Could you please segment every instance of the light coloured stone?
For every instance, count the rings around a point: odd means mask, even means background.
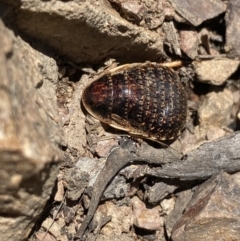
[[[62,157],[61,152],[58,146],[62,143],[63,134],[60,127],[61,122],[56,110],[56,85],[58,76],[56,63],[53,59],[42,54],[23,41],[20,37],[16,37],[14,33],[6,28],[1,20],[0,22],[0,94],[1,98],[0,105],[0,162],[1,166],[0,199],[1,214],[0,215],[0,234],[1,240],[15,241],[20,240],[25,240],[28,236],[38,216],[42,211],[52,191],[54,185],[58,170],[59,161]]]
[[[145,204],[136,196],[135,195],[132,199],[131,198],[133,207],[134,215],[134,223],[137,227],[149,230],[159,230],[163,229],[163,217],[160,216],[161,208],[160,206],[157,206],[153,208],[147,208]]]
[[[163,212],[167,215],[169,215],[169,214],[173,209],[176,201],[175,198],[171,197],[172,198],[164,199],[160,204],[160,205],[162,208]]]
[[[207,94],[201,103],[199,108],[198,111],[199,120],[201,125],[206,125],[206,124],[215,126],[220,127],[224,126],[228,124],[230,119],[231,109],[233,105],[233,97],[232,92],[227,89],[222,90],[224,91],[216,92],[211,92]]]
[[[60,1],[22,0],[20,8],[17,12],[17,17],[16,24],[26,33],[44,42],[55,49],[60,53],[76,63],[84,62],[85,63],[93,63],[97,64],[110,56],[125,62],[130,61],[156,60],[162,55],[163,51],[161,36],[157,33],[148,30],[130,23],[122,18],[111,6],[107,1]]]
[[[194,66],[198,80],[202,82],[207,83],[214,85],[221,85],[238,69],[240,61],[239,60],[235,60],[229,59],[225,58],[227,59],[216,59],[205,61],[199,61],[194,62]]]
[[[118,206],[114,205],[112,202],[108,201],[103,204],[99,206],[96,212],[95,216],[96,220],[100,220],[102,216],[112,216],[111,221],[104,226],[101,231],[101,234],[108,236],[112,235],[113,233],[116,235],[120,235],[123,233],[128,233],[132,224],[132,212],[131,207],[125,206]]]
[[[181,50],[188,56],[192,59],[193,59],[197,56],[198,46],[199,45],[198,40],[197,32],[196,31],[186,30],[182,30],[179,32],[180,44]]]

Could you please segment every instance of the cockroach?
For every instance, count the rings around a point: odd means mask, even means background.
[[[113,127],[127,132],[131,135],[156,141],[168,140],[172,140],[177,138],[185,126],[187,113],[187,103],[186,92],[179,78],[172,68],[162,64],[148,62],[146,63],[138,63],[122,65],[108,71],[103,75],[88,85],[84,91],[82,97],[82,102],[87,111],[93,116],[102,122],[107,124]]]

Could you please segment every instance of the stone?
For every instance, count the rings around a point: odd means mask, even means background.
[[[194,5],[191,0],[184,0],[186,1],[178,0],[170,0],[170,1],[177,12],[192,24],[192,25],[197,26],[201,24],[203,22],[207,20],[215,17],[226,11],[226,4],[219,0],[213,0],[215,1],[209,0],[199,0],[195,2],[194,1]]]
[[[179,33],[180,43],[180,47],[181,49],[186,55],[192,59],[196,59],[195,58],[198,54],[198,44],[199,46],[198,40],[198,36],[196,31],[190,30],[180,30]]]
[[[99,220],[104,216],[111,216],[111,221],[104,226],[101,231],[101,234],[108,236],[112,235],[113,233],[116,235],[120,235],[123,233],[128,233],[131,227],[132,223],[132,212],[131,207],[125,206],[118,206],[109,201],[108,201],[103,204],[99,206],[96,212],[94,220]]]
[[[146,191],[146,198],[148,201],[148,203],[153,203],[151,204],[157,203],[165,198],[175,191],[178,187],[177,182],[171,181],[167,182],[169,183],[163,182],[158,182],[156,183]]]
[[[173,196],[169,198],[165,198],[165,199],[161,201],[160,205],[162,209],[162,213],[166,214],[167,215],[168,215],[173,211],[176,201],[175,197]]]
[[[143,5],[141,5],[135,2],[126,1],[126,2],[121,3],[121,8],[123,12],[126,16],[126,17],[131,19],[132,18],[138,21],[140,21],[142,18],[142,14],[143,16],[144,9]]]
[[[204,61],[196,62],[195,61],[193,65],[195,69],[198,80],[199,81],[204,83],[208,83],[212,85],[220,85],[224,84],[233,73],[238,69],[240,61],[228,59],[224,59],[215,59]]]
[[[93,186],[100,171],[103,167],[105,163],[105,161],[104,159],[100,159],[98,160],[93,158],[87,157],[80,157],[76,162],[75,166],[81,170],[83,172],[85,172],[89,174],[90,176],[89,186]]]
[[[97,142],[95,150],[97,155],[100,157],[107,157],[113,148],[117,146],[118,145],[118,141],[117,136],[112,135],[112,136],[107,133],[106,132],[106,136],[101,139]]]
[[[60,202],[63,201],[65,192],[64,189],[63,181],[62,180],[58,180],[57,186],[57,190],[54,196],[54,201]]]
[[[204,123],[195,127],[194,133],[199,145],[207,140],[209,141],[213,141],[226,135],[226,131],[222,127],[206,123]]]
[[[227,53],[228,58],[240,58],[240,45],[239,41],[240,35],[239,21],[240,15],[240,2],[237,0],[229,0],[227,6],[227,11],[225,16],[226,28],[226,43],[224,48]]]
[[[170,238],[172,231],[172,229],[176,222],[181,218],[185,208],[191,199],[192,197],[192,191],[189,189],[188,189],[177,194],[176,200],[175,201],[175,205],[174,207],[166,218],[165,221],[165,225],[167,234],[169,238]]]
[[[120,61],[127,62],[134,61],[157,60],[163,53],[162,41],[159,33],[152,32],[141,27],[136,26],[125,20],[105,1],[79,1],[46,1],[36,0],[32,1],[26,0],[22,0],[19,8],[15,12],[17,13],[15,21],[23,32],[42,41],[55,49],[60,54],[66,57],[76,63],[88,63],[97,64],[110,56],[116,58]]]
[[[163,217],[160,216],[161,208],[162,207],[158,206],[151,208],[147,208],[145,203],[142,202],[138,197],[134,196],[131,200],[132,200],[133,209],[134,219],[134,225],[135,225],[140,228],[150,230],[162,230],[163,228]]]
[[[223,137],[226,133],[223,129],[212,125],[208,125],[207,129],[207,133],[206,134],[207,140],[212,141],[217,139]]]
[[[176,223],[173,228],[172,236],[171,237],[173,241],[189,241],[196,240],[204,240],[208,241],[217,240],[238,240],[240,232],[240,201],[239,197],[240,193],[240,173],[230,175],[222,172],[212,177],[197,188],[191,200],[188,204],[183,215]]]
[[[59,240],[64,241],[68,241],[66,234],[64,235],[61,231],[61,230],[65,225],[64,219],[62,218],[57,219],[59,220],[53,220],[52,218],[48,218],[44,220],[42,224],[42,228],[46,229],[44,230],[50,230],[46,233],[45,233],[43,234],[47,234],[46,236],[49,236],[49,241],[52,241],[52,238],[54,241]],[[42,238],[40,237],[44,235],[42,234],[44,233],[39,232],[37,233],[37,237]],[[43,240],[47,240],[45,237]],[[52,236],[49,235],[51,234]],[[39,240],[41,240],[40,238]]]
[[[75,150],[78,153],[75,155],[80,156],[85,152],[84,146],[86,146],[86,139],[85,120],[85,116],[81,108],[79,108],[80,102],[79,96],[80,96],[83,90],[87,84],[87,77],[84,73],[81,78],[80,81],[75,84],[72,83],[72,85],[68,82],[64,84],[62,80],[58,85],[58,90],[57,94],[58,98],[58,108],[60,115],[62,119],[65,136],[65,145]]]
[[[58,79],[58,69],[54,59],[44,55],[27,44],[21,38],[5,27],[2,21],[0,21],[0,94],[1,98],[0,107],[0,162],[1,166],[0,201],[1,210],[0,219],[0,236],[2,240],[14,241],[19,240],[24,240],[28,237],[35,222],[49,199],[51,193],[57,176],[59,163],[62,158],[62,153],[59,147],[62,143],[63,133],[61,127],[61,121],[57,113],[56,86]]]
[[[198,110],[198,113],[199,121],[201,125],[205,124],[220,127],[227,126],[230,120],[231,109],[233,105],[233,97],[232,92],[227,89],[222,90],[224,91],[214,92],[210,92],[208,93],[200,104],[200,106]]]
[[[86,188],[87,186],[88,188],[89,179],[89,175],[87,172],[83,171],[79,168],[75,167],[71,167],[73,168],[66,169],[63,174],[63,184],[67,191],[67,195],[65,196],[71,200],[75,201],[79,199]]]
[[[114,178],[113,180],[104,192],[102,199],[103,200],[107,199],[108,200],[112,198],[114,198],[118,199],[122,198],[127,195],[129,190],[129,186],[126,182],[126,180],[123,176],[119,176],[119,175],[115,177]]]
[[[165,34],[165,40],[166,38],[165,44],[167,44],[169,46],[171,53],[175,53],[176,55],[181,56],[181,53],[179,41],[179,37],[177,33],[177,31],[174,25],[173,21],[169,21],[171,22],[164,22],[162,26],[163,30],[163,31]]]
[[[112,234],[108,236],[102,235],[101,234],[97,237],[96,241],[135,241],[135,238],[130,236],[131,235],[125,234],[124,233],[120,235]]]

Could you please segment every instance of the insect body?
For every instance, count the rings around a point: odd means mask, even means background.
[[[101,121],[111,126],[125,131],[133,135],[157,141],[175,139],[180,133],[185,125],[187,108],[186,98],[186,94],[181,82],[173,70],[168,67],[155,63],[144,63],[142,64],[129,64],[120,66],[109,71],[104,75],[93,82],[84,90],[82,98],[83,105],[90,114]]]

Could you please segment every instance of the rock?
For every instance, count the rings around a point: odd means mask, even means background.
[[[166,197],[165,199],[161,201],[160,205],[162,209],[162,213],[167,214],[165,215],[169,215],[172,211],[174,208],[176,201],[175,197],[173,195],[172,197],[167,199]]]
[[[144,9],[143,5],[141,5],[135,2],[125,1],[127,2],[122,2],[121,5],[121,9],[126,17],[130,19],[133,19],[137,21],[140,21],[142,18],[143,13],[145,9]]]
[[[80,169],[83,172],[85,172],[89,174],[90,176],[89,186],[93,186],[99,173],[103,167],[105,163],[105,161],[104,159],[100,159],[98,160],[93,158],[87,157],[80,157],[76,163],[76,167]]]
[[[192,199],[187,206],[184,214],[173,227],[173,232],[171,237],[173,241],[184,241],[201,240],[211,241],[214,240],[239,240],[240,220],[239,214],[240,212],[240,201],[239,197],[240,193],[240,173],[238,173],[231,175],[224,173],[220,173],[207,181],[198,187],[195,192]]]
[[[50,230],[48,231],[46,236],[49,236],[48,239],[49,237],[49,241],[54,241],[59,240],[64,241],[68,241],[67,235],[66,234],[64,235],[61,231],[63,227],[64,229],[65,224],[64,220],[62,217],[57,220],[52,220],[54,219],[50,218],[45,219],[43,223],[42,222],[42,227],[46,230]],[[39,232],[38,234],[37,232],[37,237],[41,238],[42,237],[44,241],[45,239],[48,241],[44,236],[43,233]],[[52,236],[49,235],[51,234]],[[41,240],[40,238],[39,241]],[[46,234],[45,232],[44,234]]]
[[[112,235],[113,233],[116,235],[120,235],[123,233],[128,233],[132,224],[132,212],[131,207],[125,206],[121,206],[119,207],[111,202],[108,201],[103,204],[99,206],[94,218],[95,220],[99,220],[104,216],[111,216],[111,221],[105,225],[101,231],[101,234],[108,236]]]
[[[146,198],[150,204],[151,202],[152,204],[157,203],[161,200],[162,200],[175,191],[178,187],[177,183],[173,181],[169,181],[168,183],[164,182],[160,182],[156,183],[146,191]]]
[[[184,0],[186,1],[178,0],[169,0],[172,4],[176,11],[181,15],[193,25],[196,26],[200,25],[203,21],[214,18],[215,17],[226,11],[226,6],[222,1],[218,0],[210,1],[212,0],[199,0],[195,2],[194,1],[194,5],[191,0]]]
[[[0,21],[0,94],[1,98],[0,107],[0,162],[1,166],[0,201],[1,210],[0,223],[0,236],[2,240],[14,241],[19,240],[25,240],[28,236],[36,220],[46,204],[49,198],[57,176],[59,162],[62,158],[61,152],[58,146],[61,145],[63,134],[60,123],[60,119],[57,113],[56,86],[58,78],[57,66],[55,60],[37,51],[27,44],[18,36],[6,29],[2,21]]]
[[[132,199],[133,210],[134,214],[134,225],[135,225],[140,228],[150,230],[162,230],[163,228],[163,217],[160,216],[161,208],[160,206],[157,206],[153,208],[147,208],[146,206],[138,197],[134,196]]]
[[[125,20],[105,1],[100,1],[96,2],[92,1],[48,1],[34,0],[36,1],[23,0],[21,4],[20,8],[16,10],[17,14],[17,18],[16,22],[21,30],[29,35],[42,41],[57,50],[59,54],[66,56],[75,63],[90,63],[97,64],[110,56],[116,58],[120,61],[128,62],[131,61],[145,61],[146,59],[155,61],[163,54],[162,45],[162,41],[159,34],[134,25]]]
[[[240,58],[240,45],[239,41],[240,35],[239,21],[240,15],[240,4],[238,0],[229,0],[227,6],[227,11],[225,16],[226,26],[226,42],[225,47],[224,47],[228,57],[231,58]]]
[[[79,172],[80,176],[78,177],[81,177],[83,173],[88,173],[90,176],[90,180],[88,185],[87,184],[84,180],[85,179],[78,179],[79,183],[77,182],[73,183],[72,187],[70,189],[74,191],[76,195],[78,191],[81,195],[82,190],[83,191],[82,187],[87,186],[92,186],[94,185],[99,174],[105,163],[105,162],[104,158],[99,160],[87,157],[82,157],[77,161],[76,165],[77,166],[72,169],[73,172]],[[126,177],[125,179],[122,175],[120,176],[115,176],[115,177],[109,185],[105,191],[102,198],[103,200],[113,198],[121,198],[125,196],[129,190],[129,186],[126,182]],[[74,175],[68,175],[67,176],[71,177]],[[80,197],[79,193],[76,197]]]
[[[216,92],[212,92],[208,93],[200,104],[200,106],[198,110],[199,121],[201,125],[205,124],[220,127],[225,126],[229,123],[231,111],[231,109],[233,105],[233,98],[232,94],[228,89],[224,89],[223,91]]]
[[[183,213],[185,208],[191,199],[192,197],[192,192],[189,188],[188,190],[183,191],[178,194],[175,203],[175,205],[172,211],[170,212],[165,221],[165,225],[167,234],[169,238],[170,238],[172,231],[172,229],[177,220],[179,220],[181,217]]]
[[[57,186],[57,190],[54,196],[54,201],[60,202],[63,201],[65,192],[64,189],[63,181],[62,180],[58,180]]]
[[[205,142],[207,141],[205,140],[212,141],[213,141],[226,135],[226,132],[222,127],[206,123],[204,123],[195,127],[194,134],[197,140],[197,144],[199,145]]]
[[[204,56],[207,59],[211,59],[211,56],[214,57],[220,56],[222,53],[222,48],[217,47],[219,46],[223,46],[223,45],[225,42],[223,35],[221,34],[213,28],[214,29],[212,29],[205,27],[198,32],[199,46],[198,53],[204,60]],[[213,42],[218,43],[216,44],[212,44]],[[219,28],[223,28],[221,27],[219,26]]]
[[[51,241],[56,241],[56,240],[51,234],[44,232],[37,232],[35,236],[36,237],[36,241],[42,241],[40,240]]]
[[[177,15],[172,8],[171,4],[166,0],[160,1],[143,1],[139,3],[136,1],[129,0],[125,1],[119,0],[114,0],[114,4],[118,5],[118,11],[121,12],[121,16],[128,20],[129,21],[146,28],[147,29],[156,30],[164,21],[165,17],[169,19],[173,19],[175,16],[173,15]]]
[[[67,195],[65,196],[71,200],[75,201],[79,199],[86,188],[87,186],[88,188],[89,179],[89,175],[87,172],[83,171],[79,168],[75,167],[71,167],[73,168],[66,169],[63,174],[63,184],[67,191]]]
[[[133,237],[129,237],[131,236],[127,234],[115,235],[117,234],[112,234],[108,236],[102,235],[101,234],[97,237],[96,241],[135,241],[135,238]]]
[[[226,59],[215,59],[211,60],[198,62],[194,62],[194,66],[198,80],[199,81],[204,83],[208,83],[214,85],[221,85],[238,69],[240,61],[236,60]]]
[[[174,25],[173,21],[169,21],[171,22],[164,22],[162,26],[163,30],[165,34],[166,41],[165,45],[166,44],[169,46],[170,50],[171,53],[175,53],[176,55],[181,56],[181,53],[179,41],[179,37],[177,33],[177,31]]]
[[[76,152],[76,156],[80,156],[85,152],[85,148],[82,146],[86,146],[86,139],[85,120],[85,116],[81,108],[79,108],[80,104],[80,97],[82,92],[84,88],[87,84],[87,79],[88,80],[86,75],[82,75],[80,81],[75,84],[72,83],[74,82],[66,81],[64,83],[63,79],[58,85],[57,93],[58,99],[58,109],[62,119],[65,136],[65,145],[72,149]]]
[[[208,125],[207,129],[207,133],[206,134],[207,140],[212,141],[224,136],[226,133],[223,129],[212,125]]]
[[[118,145],[118,141],[117,136],[109,135],[106,134],[105,139],[104,137],[98,141],[95,149],[96,153],[99,157],[107,157],[113,148]]]
[[[198,52],[198,36],[196,31],[190,30],[181,30],[179,31],[180,43],[180,47],[183,52],[189,57],[192,59],[193,59],[197,56]]]
[[[195,134],[196,128],[199,126],[195,127],[194,132],[194,133],[188,130],[186,130],[184,134],[183,139],[181,142],[181,143],[183,147],[183,153],[185,154],[191,151],[196,149],[199,145],[199,141],[196,135]]]
[[[126,182],[126,179],[122,176],[116,176],[104,192],[102,199],[104,200],[106,199],[110,200],[108,199],[114,198],[118,199],[122,198],[127,195],[127,194],[129,190],[129,186]]]

